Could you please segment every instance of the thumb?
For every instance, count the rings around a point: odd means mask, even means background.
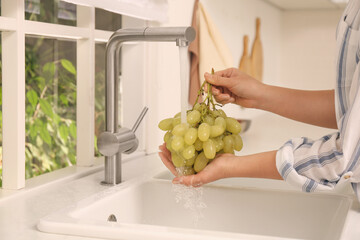
[[[222,77],[218,75],[214,74],[205,73],[204,76],[206,81],[216,86],[221,86],[229,88],[230,87],[234,84],[233,82],[233,78]]]

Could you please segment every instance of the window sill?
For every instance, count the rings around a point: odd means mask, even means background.
[[[0,189],[0,202],[6,200],[31,192],[45,188],[57,183],[62,183],[72,181],[89,175],[103,170],[104,166],[104,157],[98,157],[100,158],[95,158],[95,162],[93,166],[87,167],[74,166],[68,167],[38,176],[31,178],[26,180],[25,188],[17,190]],[[144,151],[140,151],[130,154],[132,155],[123,155],[122,163],[123,163],[142,156],[146,156]]]

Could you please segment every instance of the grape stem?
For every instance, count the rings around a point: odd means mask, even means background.
[[[199,97],[203,95],[205,91],[204,88],[206,83],[207,85],[207,92],[206,97],[203,102],[207,107],[202,115],[207,113],[210,110],[211,106],[213,110],[216,110],[216,105],[222,107],[222,105],[216,104],[214,102],[212,92],[212,84],[206,81],[204,81],[199,90],[198,93],[195,103],[193,106],[192,110],[194,110],[194,106],[198,103],[199,99]],[[214,74],[214,69],[212,68],[211,74]]]

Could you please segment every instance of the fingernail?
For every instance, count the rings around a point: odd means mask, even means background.
[[[205,77],[212,77],[210,76],[212,75],[207,72],[205,72]]]

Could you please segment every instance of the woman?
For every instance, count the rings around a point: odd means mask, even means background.
[[[359,48],[360,38],[359,32],[360,18],[360,0],[350,0],[342,16],[337,29],[338,54],[337,65],[336,89],[321,91],[303,91],[272,86],[264,84],[243,73],[236,69],[228,69],[217,72],[213,75],[205,73],[204,78],[213,85],[212,92],[218,102],[223,104],[232,103],[248,108],[256,108],[272,112],[291,119],[319,126],[337,129],[335,133],[325,136],[315,141],[310,140],[305,137],[292,139],[287,142],[278,150],[246,156],[236,156],[229,154],[222,154],[218,156],[202,171],[196,175],[175,177],[173,182],[187,185],[198,186],[221,178],[236,177],[255,177],[260,178],[283,179],[293,185],[307,192],[326,190],[331,190],[346,183],[351,183],[358,198],[360,193],[360,80]],[[171,160],[170,154],[164,145],[161,145],[159,154],[163,162],[176,176],[176,172]]]

